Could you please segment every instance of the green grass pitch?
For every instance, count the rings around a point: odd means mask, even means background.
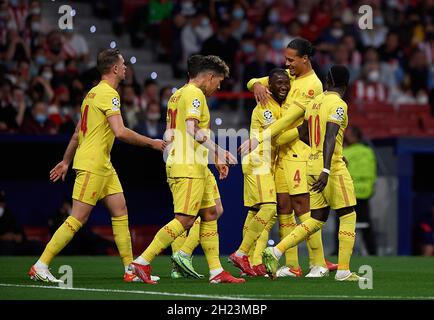
[[[162,277],[158,285],[145,285],[141,283],[126,283],[122,282],[123,268],[118,257],[59,256],[54,261],[51,268],[54,275],[59,276],[58,270],[61,265],[70,265],[73,269],[73,289],[61,289],[57,286],[31,281],[26,274],[36,257],[0,257],[0,300],[17,299],[58,299],[62,300],[99,299],[131,300],[135,299],[158,300],[162,299],[183,300],[204,299],[208,300],[247,299],[297,300],[316,299],[425,299],[434,300],[434,259],[419,257],[352,257],[352,270],[357,271],[361,265],[371,265],[373,272],[373,289],[360,289],[358,283],[345,283],[334,281],[334,272],[328,277],[319,279],[297,278],[281,278],[273,282],[267,278],[247,278],[246,284],[236,285],[221,284],[215,285],[209,284],[206,279],[183,279],[171,280],[170,275],[170,260],[168,256],[157,257],[153,264],[153,274]],[[208,275],[207,265],[203,256],[195,256],[194,264],[198,272]],[[221,257],[223,266],[234,275],[238,274],[238,270],[226,262],[226,257]],[[301,261],[304,272],[307,272],[307,260],[302,258]],[[336,262],[336,257],[331,258]]]

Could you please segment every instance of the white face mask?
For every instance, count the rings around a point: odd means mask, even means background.
[[[303,24],[304,24],[308,23],[310,18],[309,14],[301,14],[298,16],[298,20]]]
[[[368,80],[372,82],[377,82],[380,78],[380,74],[378,70],[374,70],[368,73]]]
[[[429,98],[428,100],[428,96],[424,93],[421,93],[420,95],[419,93],[416,99],[418,104],[428,104]]]
[[[4,207],[0,207],[0,219],[3,215],[4,213]]]

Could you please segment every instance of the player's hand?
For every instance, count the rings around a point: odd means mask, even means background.
[[[237,162],[237,158],[230,153],[229,151],[225,151],[224,155],[225,157],[225,164],[228,165],[235,165],[239,162]]]
[[[159,139],[153,139],[151,143],[151,147],[156,150],[162,151],[166,148],[167,144],[167,142],[163,140]]]
[[[249,139],[242,143],[238,149],[239,154],[243,156],[244,156],[255,150],[258,145],[259,145],[259,141],[255,138],[251,139]]]
[[[215,164],[217,171],[218,169],[219,175],[219,180],[223,180],[224,179],[228,176],[229,172],[229,166],[225,164]]]
[[[322,171],[317,181],[313,184],[312,188],[312,192],[313,191],[321,192],[326,186],[328,182],[329,175],[327,173],[323,172]]]
[[[256,82],[253,86],[253,91],[255,98],[256,102],[259,103],[264,106],[268,103],[268,100],[271,95],[271,93],[269,89],[265,86],[258,82]]]
[[[58,181],[61,178],[63,182],[64,180],[68,170],[69,164],[63,161],[60,161],[50,172],[50,180],[54,182]]]

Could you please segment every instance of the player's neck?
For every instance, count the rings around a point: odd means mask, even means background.
[[[301,77],[309,73],[313,70],[312,67],[311,63],[309,62],[308,62],[305,67],[304,67],[302,71],[298,77]]]
[[[113,88],[116,90],[119,84],[119,83],[116,78],[108,75],[104,75],[101,80],[105,81],[106,82]]]
[[[204,81],[203,78],[197,77],[193,79],[188,80],[190,81],[187,83],[193,85],[202,90],[205,95],[204,89],[203,91],[202,87],[203,89],[203,85]]]

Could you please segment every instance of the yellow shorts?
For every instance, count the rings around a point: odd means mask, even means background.
[[[274,178],[272,174],[257,175],[249,174],[244,174],[244,206],[249,207],[253,207],[256,205],[263,203],[276,203],[276,190]]]
[[[216,205],[215,199],[219,199],[220,196],[216,180],[209,168],[206,178],[187,178],[183,177],[177,178],[168,177],[168,182],[173,198],[174,212],[183,214],[196,216],[199,210],[212,207]]]
[[[275,173],[275,177],[276,193],[287,193],[291,195],[296,195],[306,193],[308,193],[307,178],[307,162],[301,161],[292,161],[283,159],[279,159],[276,164]]]
[[[118,176],[115,172],[111,175],[107,176],[103,176],[99,175],[86,171],[80,170],[76,170],[76,177],[73,192],[72,198],[81,202],[83,202],[93,206],[95,206],[98,200],[102,199],[109,195],[123,192]]]
[[[357,205],[356,204],[356,200],[352,178],[348,172],[347,172],[342,175],[333,175],[329,176],[328,182],[326,186],[322,192],[310,192],[310,205],[311,209],[319,209],[330,206],[334,210]],[[319,176],[308,175],[308,180],[309,188],[311,188],[314,183],[318,178]]]

